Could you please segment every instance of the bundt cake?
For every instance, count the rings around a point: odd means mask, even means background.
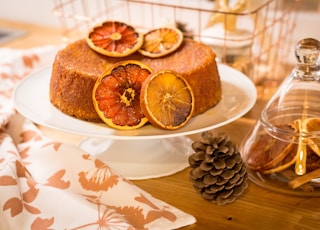
[[[179,49],[170,54],[160,58],[149,58],[142,55],[137,52],[124,58],[103,56],[94,51],[89,47],[84,39],[73,42],[58,52],[55,58],[52,69],[52,74],[50,82],[50,97],[51,103],[64,113],[84,120],[97,122],[101,121],[93,106],[92,97],[92,91],[96,80],[106,69],[117,62],[125,60],[137,60],[143,62],[155,71],[166,70],[172,70],[178,72],[186,79],[193,90],[195,101],[195,106],[193,116],[200,114],[216,105],[221,100],[221,84],[214,53],[210,47],[191,39],[185,38]]]

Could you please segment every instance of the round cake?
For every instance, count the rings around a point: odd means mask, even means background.
[[[52,69],[52,74],[50,82],[50,97],[51,103],[64,113],[75,117],[84,120],[97,122],[101,121],[94,108],[92,100],[92,93],[94,85],[98,77],[112,65],[120,61],[127,60],[138,60],[152,68],[153,71],[168,70],[172,70],[178,72],[186,79],[193,90],[195,101],[195,106],[193,116],[200,114],[213,107],[221,100],[221,84],[214,53],[212,49],[203,44],[193,40],[185,38],[178,50],[171,54],[160,58],[149,58],[142,55],[137,52],[129,56],[121,58],[117,57],[109,57],[101,55],[91,49],[87,44],[85,40],[79,40],[70,44],[58,52],[55,58]]]

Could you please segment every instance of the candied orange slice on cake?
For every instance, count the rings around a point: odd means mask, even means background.
[[[142,84],[152,71],[148,66],[138,61],[130,60],[119,62],[114,65],[98,78],[94,86],[92,96],[94,107],[100,118],[109,126],[116,129],[125,130],[130,130],[139,128],[148,122],[141,109],[140,102],[140,92]]]
[[[182,43],[183,39],[183,33],[178,29],[176,28],[164,27],[162,28],[158,28],[150,31],[145,34],[144,35],[143,43],[142,47],[137,51],[143,55],[149,57],[155,58],[164,56],[173,52],[179,48]]]
[[[143,42],[143,35],[137,32],[133,27],[122,22],[114,21],[106,21],[100,25],[95,27],[91,30],[86,38],[88,45],[94,50],[99,53],[107,56],[116,57],[122,57],[130,55],[136,51],[142,46]]]
[[[194,96],[191,88],[185,79],[177,73],[169,70],[164,70],[152,74],[143,82],[140,95],[141,108],[144,114],[148,119],[150,123],[157,127],[170,130],[175,130],[185,125],[191,119],[194,108]]]

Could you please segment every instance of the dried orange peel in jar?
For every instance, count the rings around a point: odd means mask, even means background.
[[[265,135],[252,147],[248,163],[248,167],[255,171],[259,171],[265,174],[269,174],[281,172],[294,165],[294,170],[296,177],[289,182],[289,186],[294,189],[316,178],[320,178],[320,171],[319,167],[320,161],[320,147],[319,149],[320,138],[309,137],[312,132],[320,132],[320,118],[305,118],[295,120],[291,125],[295,133],[301,133],[300,137],[292,137],[290,143],[285,145],[284,141],[279,141],[269,135]],[[318,165],[314,166],[312,161],[317,157],[318,161]],[[298,144],[293,144],[297,142],[296,138],[298,138]],[[270,158],[272,154],[276,156]],[[272,153],[269,151],[272,147]]]
[[[138,61],[130,60],[119,62],[114,65],[98,78],[94,86],[92,94],[92,98],[95,109],[102,121],[103,121],[109,126],[116,129],[125,130],[131,130],[139,128],[148,122],[148,120],[143,113],[140,106],[140,92],[142,84],[152,71],[150,67]]]
[[[153,58],[161,57],[169,54],[173,52],[179,48],[182,43],[183,39],[183,34],[179,29],[175,28],[168,27],[164,27],[162,28],[158,28],[150,31],[145,34],[144,35],[143,44],[139,50],[138,50],[142,55]]]
[[[107,21],[99,25],[94,27],[88,34],[86,38],[87,43],[92,49],[101,54],[112,57],[122,57],[127,56],[135,52],[142,46],[143,42],[143,35],[137,32],[133,27],[122,22],[114,21]]]
[[[174,71],[164,70],[152,74],[144,81],[141,89],[140,100],[142,111],[148,119],[151,124],[162,129],[173,130],[183,127],[189,121],[192,116],[194,108],[194,97],[192,89],[184,78]]]
[[[275,170],[282,170],[285,168],[279,168],[275,166],[280,165],[286,158],[286,162],[290,162],[292,159],[292,154],[290,154],[294,146],[294,139],[287,139],[288,145],[286,142],[278,140],[267,134],[264,134],[259,137],[258,141],[253,146],[250,151],[250,156],[248,160],[248,167],[255,171],[265,172],[263,173],[269,172],[269,170],[273,170],[276,167],[277,169]],[[288,125],[286,126],[282,126],[283,129],[294,130]],[[286,136],[281,137],[286,139]],[[291,165],[285,165],[288,167]]]
[[[311,132],[320,132],[320,118],[309,118],[305,120],[305,127],[306,131],[310,133]],[[307,141],[308,144],[311,149],[320,157],[320,149],[318,144],[317,143],[320,143],[320,138],[316,138],[316,143],[313,140],[313,139],[308,138]]]

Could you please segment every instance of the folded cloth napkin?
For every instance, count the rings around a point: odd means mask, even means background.
[[[83,151],[75,145],[57,142],[45,136],[36,125],[16,112],[11,98],[15,87],[23,78],[27,77],[30,73],[51,63],[59,47],[51,46],[47,46],[24,50],[8,49],[4,48],[0,49],[0,206],[0,229],[12,230],[31,229],[125,229],[174,229],[195,223],[194,217],[170,205],[151,196],[114,171],[107,164]]]

